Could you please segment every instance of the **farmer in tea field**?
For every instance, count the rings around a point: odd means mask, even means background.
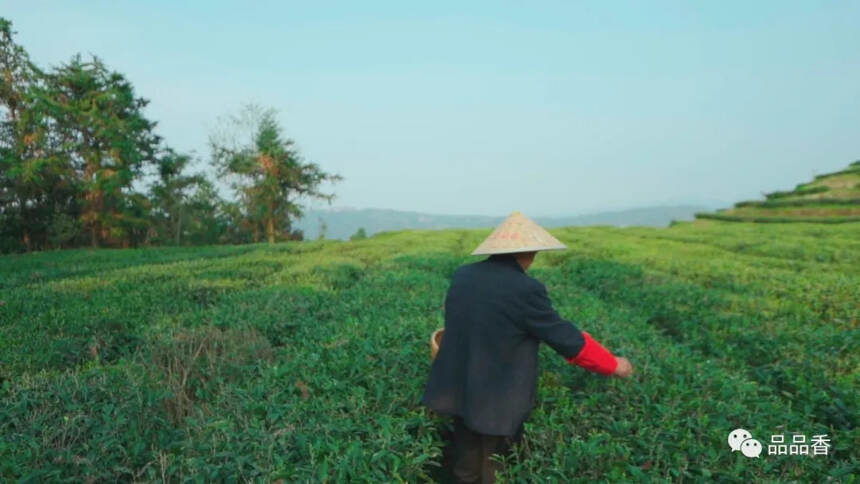
[[[436,412],[454,417],[453,452],[453,476],[460,482],[492,482],[498,464],[490,460],[491,454],[505,454],[522,436],[523,424],[535,404],[538,376],[538,345],[545,342],[570,363],[603,375],[628,376],[634,371],[628,359],[615,356],[587,333],[578,329],[554,310],[544,285],[525,273],[538,251],[565,249],[565,245],[524,215],[515,211],[474,251],[472,255],[491,255],[487,259],[459,267],[453,275],[445,301],[445,327],[439,351],[433,362],[423,398],[424,404]]]

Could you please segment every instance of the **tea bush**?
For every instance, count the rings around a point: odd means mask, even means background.
[[[416,482],[439,480],[448,421],[424,409],[419,402],[430,366],[428,336],[443,323],[442,306],[450,275],[461,264],[479,259],[467,256],[489,230],[393,231],[350,242],[323,241],[189,249],[80,250],[0,257],[0,480],[35,482],[161,481]],[[567,228],[553,231],[570,249],[540,254],[531,273],[545,283],[558,311],[636,365],[637,371],[629,381],[604,378],[570,366],[546,347],[542,347],[539,404],[526,424],[526,438],[509,459],[500,480],[509,482],[818,481],[857,482],[860,433],[857,428],[860,298],[860,227],[856,224],[729,224],[700,220],[667,228]],[[740,426],[765,443],[773,433],[829,434],[830,456],[767,456],[752,460],[729,450],[725,436]]]
[[[860,216],[834,216],[816,217],[782,216],[767,214],[757,216],[753,215],[740,215],[717,213],[703,213],[695,213],[696,218],[732,222],[774,223],[782,224],[785,223],[817,223],[830,224],[853,223],[860,222]]]

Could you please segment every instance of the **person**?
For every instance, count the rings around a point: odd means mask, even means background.
[[[554,310],[544,285],[526,273],[538,251],[566,249],[565,245],[523,214],[515,211],[493,231],[471,255],[490,255],[487,259],[459,267],[454,273],[445,300],[445,320],[443,337],[429,374],[422,400],[423,404],[436,412],[453,417],[454,429],[451,444],[453,455],[452,475],[457,482],[492,482],[499,465],[490,456],[509,453],[512,445],[522,439],[523,425],[535,404],[538,378],[538,348],[542,341],[571,363],[598,374],[628,377],[634,370],[627,358],[615,356],[589,334],[563,318]]]

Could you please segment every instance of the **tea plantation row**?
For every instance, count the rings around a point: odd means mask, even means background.
[[[443,322],[442,305],[450,274],[460,264],[478,260],[467,255],[488,231],[449,231],[384,233],[364,241],[327,241],[227,247],[53,252],[0,258],[0,480],[85,482],[110,481],[416,482],[438,479],[447,421],[418,405],[429,366],[427,338]],[[546,347],[542,349],[539,404],[526,426],[526,440],[509,461],[502,481],[825,481],[856,482],[860,433],[857,428],[860,298],[860,228],[857,224],[764,226],[701,221],[665,229],[568,228],[553,231],[570,250],[539,255],[531,274],[545,282],[558,311],[638,366],[633,380],[606,379],[570,366]],[[827,457],[763,455],[756,460],[729,451],[725,436],[739,426],[766,444],[770,434],[828,434],[832,446]]]

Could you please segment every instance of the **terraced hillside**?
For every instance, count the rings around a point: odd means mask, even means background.
[[[443,323],[442,304],[450,275],[459,265],[476,259],[467,255],[488,233],[485,229],[386,233],[355,242],[326,241],[187,249],[85,250],[0,257],[0,481],[45,482],[135,481],[140,482],[420,482],[438,479],[446,421],[418,405],[429,368],[428,335]],[[504,471],[509,482],[681,481],[760,482],[857,482],[859,437],[857,412],[860,383],[860,306],[860,224],[732,224],[702,220],[662,229],[571,228],[552,230],[571,249],[539,255],[531,273],[546,284],[557,310],[638,366],[632,381],[602,378],[568,365],[548,348],[542,348],[539,404],[526,426],[526,439]],[[828,456],[764,455],[757,459],[730,452],[726,435],[741,426],[767,446],[770,435],[828,435]]]
[[[860,222],[860,160],[851,164],[847,169],[834,173],[819,175],[811,182],[798,185],[794,190],[769,193],[764,201],[746,201],[735,204],[734,208],[722,210],[715,213],[697,213],[696,218],[738,222],[774,222],[778,223],[797,222],[831,223]]]

